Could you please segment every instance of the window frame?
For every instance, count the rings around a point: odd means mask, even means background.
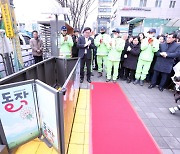
[[[124,0],[124,6],[131,6],[132,0]]]
[[[169,8],[175,8],[176,2],[176,0],[171,0],[169,6]]]
[[[155,2],[155,6],[156,8],[160,8],[162,3],[162,0],[156,0]]]
[[[147,0],[140,0],[139,7],[146,7],[147,3]]]

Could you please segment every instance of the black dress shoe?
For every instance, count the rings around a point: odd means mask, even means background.
[[[156,86],[151,84],[148,88],[149,89],[151,89],[155,87]]]
[[[102,72],[99,72],[98,74],[98,78],[102,77]]]
[[[93,70],[97,70],[99,69],[95,67],[94,69],[93,67]]]
[[[84,79],[80,79],[80,83],[83,83]]]
[[[135,85],[139,83],[139,80],[136,79],[133,83]]]
[[[107,78],[106,82],[110,82],[112,80],[108,79]]]
[[[128,79],[126,77],[122,77],[123,82],[124,81]]]
[[[130,83],[132,81],[129,79],[127,79],[127,83]]]
[[[161,87],[157,88],[160,90],[158,91],[162,91],[161,92],[165,89]]]
[[[87,79],[87,82],[91,83],[91,79]]]
[[[140,80],[140,86],[143,86],[144,85],[144,81],[142,80]]]

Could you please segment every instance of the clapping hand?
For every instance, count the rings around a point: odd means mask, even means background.
[[[64,41],[67,41],[68,39],[68,37],[66,35],[64,38]]]
[[[125,54],[124,56],[125,60],[127,58],[127,54]]]
[[[86,43],[84,46],[85,47],[90,46],[91,42],[91,40],[90,40],[87,42]]]
[[[88,46],[92,45],[91,44],[91,40],[88,41]]]
[[[153,43],[153,40],[154,39],[150,38],[149,37],[148,42],[152,47]]]
[[[180,82],[176,82],[176,84],[180,86]]]
[[[161,52],[160,55],[165,58],[167,57],[167,53],[165,52]]]
[[[103,39],[100,39],[100,43],[103,43]]]
[[[129,46],[128,45],[127,51],[131,51],[131,47]]]

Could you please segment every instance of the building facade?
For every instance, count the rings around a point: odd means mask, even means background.
[[[161,24],[165,23],[165,20],[168,20],[176,18],[180,18],[180,0],[114,0],[113,3],[113,12],[111,20],[111,25],[114,29],[114,27],[119,27],[123,25],[127,25],[129,21],[135,18],[144,19],[149,18],[147,19],[159,19],[163,20]],[[156,24],[158,25],[155,26],[159,26],[157,20],[153,23]],[[152,27],[154,27],[154,26],[152,22]]]
[[[113,11],[112,13],[113,9],[112,11],[113,0],[98,0],[98,9],[97,24],[97,29],[99,33],[101,27],[103,26],[107,28],[107,31],[109,31],[110,27],[111,18]]]

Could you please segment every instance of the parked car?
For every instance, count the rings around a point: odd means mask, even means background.
[[[6,74],[5,68],[5,64],[3,60],[4,53],[9,53],[12,60],[14,66],[14,58],[13,47],[12,42],[8,39],[10,38],[7,38],[5,34],[5,30],[0,30],[0,74],[1,78],[5,76],[6,76],[7,72]],[[31,38],[26,34],[20,33],[18,34],[20,43],[21,49],[24,65],[24,67],[27,67],[33,64],[34,64],[34,59],[32,55],[32,49],[30,47],[30,40]]]

